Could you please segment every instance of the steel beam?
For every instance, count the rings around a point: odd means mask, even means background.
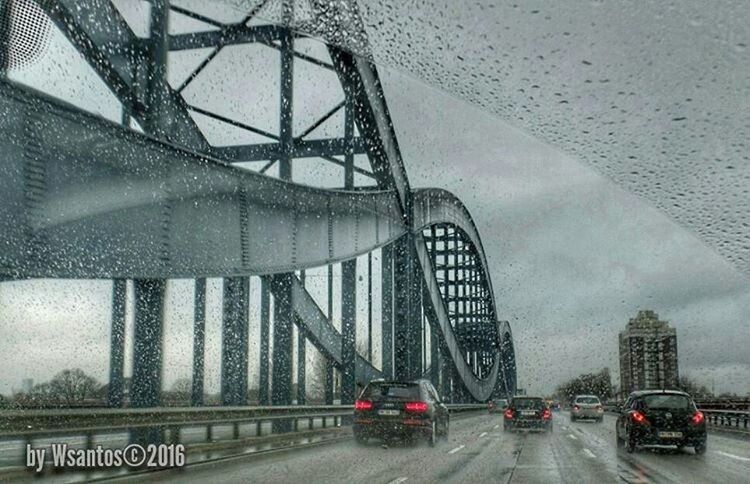
[[[414,240],[412,234],[407,234],[396,241],[394,245],[394,294],[394,377],[399,380],[409,380],[421,377],[421,365],[422,345],[420,295],[421,289],[414,250]]]
[[[121,407],[123,404],[124,377],[123,379],[124,359],[125,324],[126,302],[126,293],[127,281],[122,279],[116,279],[112,281],[112,307],[111,330],[109,386],[108,397],[108,406],[113,407]]]
[[[272,372],[272,392],[271,405],[290,405],[292,401],[292,338],[294,318],[292,307],[292,278],[296,276],[292,273],[284,273],[270,277],[274,299],[273,349],[274,353]],[[279,433],[291,430],[290,422],[284,421],[274,421],[273,427],[275,432]]]
[[[130,392],[130,407],[155,407],[161,404],[163,324],[164,296],[167,282],[163,279],[136,279],[134,283],[135,312],[133,362],[133,374]]]
[[[246,405],[247,401],[248,371],[248,333],[249,277],[227,278],[223,280],[223,311],[221,385],[221,405],[230,406]]]
[[[297,376],[297,404],[302,405],[306,404],[306,346],[307,340],[304,322],[298,321],[297,328],[298,339],[297,342]],[[305,271],[303,270],[300,275],[300,282],[303,290],[305,288]]]
[[[204,403],[204,372],[205,350],[205,323],[206,301],[206,278],[199,278],[195,280],[194,295],[194,328],[193,351],[193,368],[192,385],[191,406],[202,406]]]
[[[383,374],[386,379],[393,379],[393,245],[387,245],[382,248],[381,257],[381,331],[382,345],[381,349]]]
[[[227,29],[197,32],[169,35],[169,49],[172,51],[177,51],[243,44],[259,42],[266,42],[270,43],[281,39],[286,35],[287,29],[274,25],[256,25],[252,26],[244,25],[239,25]]]
[[[259,405],[270,405],[269,384],[269,349],[270,327],[270,282],[267,277],[261,277],[260,323],[259,360]]]
[[[353,404],[356,396],[356,379],[355,375],[356,349],[356,313],[357,309],[356,286],[356,258],[341,263],[342,278],[341,291],[341,307],[342,319],[341,326],[342,344],[341,379],[341,404]]]
[[[326,357],[325,374],[325,380],[324,384],[325,402],[327,404],[333,404],[334,396],[334,371],[335,367],[333,359],[330,357]],[[329,321],[333,321],[333,266],[328,264],[327,279],[327,317]]]
[[[211,153],[216,157],[233,162],[249,162],[279,159],[283,156],[294,158],[326,157],[343,156],[350,152],[354,154],[366,154],[363,138],[355,137],[350,143],[344,138],[333,138],[306,140],[292,139],[289,146],[285,148],[281,143],[262,143],[246,145],[220,146],[211,148]],[[284,150],[289,150],[288,155]]]

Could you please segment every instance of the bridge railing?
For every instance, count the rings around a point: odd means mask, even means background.
[[[744,411],[722,410],[711,410],[701,409],[709,426],[724,430],[732,430],[742,432],[750,432],[750,412]]]
[[[237,407],[201,407],[102,409],[24,410],[0,411],[0,440],[21,440],[25,442],[54,437],[84,437],[86,449],[94,446],[94,438],[105,434],[122,433],[148,429],[157,429],[164,432],[165,441],[169,443],[181,443],[181,430],[188,428],[205,429],[206,443],[219,440],[214,430],[218,427],[231,428],[230,436],[222,440],[236,440],[242,438],[263,436],[262,425],[277,422],[290,422],[288,429],[292,432],[340,427],[347,417],[352,417],[353,405],[318,405],[312,406],[296,405],[291,406]],[[486,410],[486,404],[449,404],[450,413]],[[242,435],[241,426],[255,426],[255,433]]]

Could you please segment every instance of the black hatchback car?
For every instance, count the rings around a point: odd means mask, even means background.
[[[618,446],[624,446],[628,453],[634,452],[639,446],[656,445],[666,445],[675,446],[679,449],[692,445],[696,454],[702,454],[706,452],[707,434],[704,414],[698,410],[690,395],[681,391],[663,390],[645,390],[631,393],[621,410],[616,423],[616,436]]]
[[[510,431],[521,428],[526,429],[534,429],[543,430],[549,432],[553,431],[552,413],[550,409],[542,398],[538,397],[514,397],[504,412],[504,431]]]
[[[441,402],[433,385],[427,380],[416,381],[372,381],[365,388],[355,403],[353,426],[355,440],[359,443],[364,443],[371,437],[387,440],[396,438],[409,439],[416,437],[424,437],[432,447],[439,437],[447,438],[449,429],[449,409]]]

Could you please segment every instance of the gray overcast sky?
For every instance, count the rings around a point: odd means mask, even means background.
[[[609,365],[617,379],[617,334],[639,308],[653,309],[677,328],[681,371],[721,391],[750,392],[750,354],[745,349],[750,340],[750,285],[731,265],[667,216],[567,155],[484,112],[401,73],[383,68],[381,74],[412,186],[438,186],[455,192],[469,208],[480,230],[488,257],[500,314],[511,322],[516,342],[520,384],[532,392],[549,392],[562,380]],[[0,394],[20,387],[22,377],[46,380],[60,368],[80,366],[104,382],[108,369],[109,282],[28,281],[0,283],[0,354],[9,355],[0,370]],[[233,49],[223,53],[204,82],[194,84],[185,94],[239,119],[255,119],[262,128],[274,129],[272,116],[265,127],[262,118],[279,103],[258,88],[258,99],[232,79],[273,67],[276,58],[259,53],[248,63],[247,51]],[[46,62],[17,74],[18,78],[116,120],[119,116],[117,104],[88,69],[69,60],[70,50],[53,38]],[[192,335],[191,282],[181,281],[170,284],[165,343],[165,383],[190,375]],[[215,280],[209,286],[207,358],[207,391],[218,391],[220,338],[220,288]],[[336,101],[338,90],[317,78],[311,91],[298,92],[296,99],[312,103],[299,111],[300,127]],[[338,172],[308,162],[297,170],[300,181],[325,185]],[[251,363],[257,359],[257,306],[251,306]],[[201,127],[227,142],[253,141],[206,124]],[[325,294],[320,283],[313,282],[310,289],[322,303]],[[191,62],[201,62],[199,57],[174,67],[171,75]],[[257,302],[257,280],[253,278],[252,296]],[[251,365],[251,387],[256,378],[255,365]],[[259,83],[274,83],[262,74]],[[360,322],[364,322],[364,310],[359,306]]]

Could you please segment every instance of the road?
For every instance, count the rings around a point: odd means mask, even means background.
[[[583,422],[571,423],[564,413],[555,413],[555,428],[553,434],[533,433],[505,433],[502,429],[502,414],[458,418],[452,422],[450,438],[431,449],[426,444],[381,446],[377,441],[361,447],[350,441],[290,452],[275,456],[242,458],[232,461],[194,466],[185,471],[172,471],[151,475],[154,480],[189,482],[244,482],[336,483],[365,482],[371,483],[470,482],[540,483],[561,482],[581,483],[596,482],[646,482],[663,483],[714,482],[729,483],[750,482],[750,440],[714,433],[710,433],[708,452],[702,456],[695,456],[690,448],[684,451],[644,450],[632,455],[616,448],[614,437],[614,418],[608,415],[603,423]]]

